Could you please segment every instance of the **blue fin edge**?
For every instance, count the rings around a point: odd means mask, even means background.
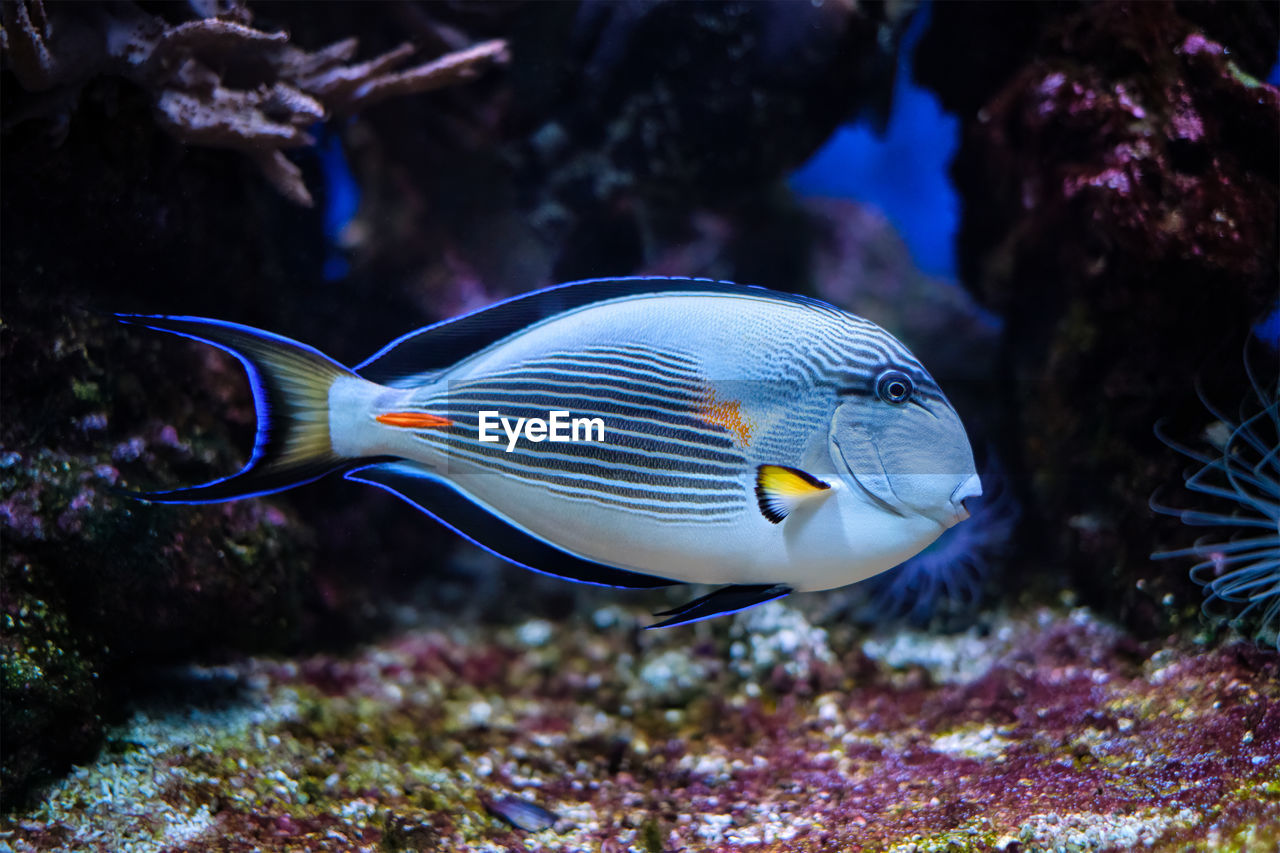
[[[591,279],[560,284],[512,296],[467,313],[409,332],[395,339],[353,368],[362,378],[393,385],[397,380],[442,370],[500,340],[531,325],[564,312],[615,299],[671,292],[711,292],[763,297],[833,309],[826,303],[810,297],[726,281],[703,278],[642,276]]]
[[[345,373],[347,368],[313,347],[284,336],[239,323],[186,315],[156,315],[116,313],[114,319],[125,325],[134,325],[191,340],[222,350],[235,358],[243,368],[249,383],[255,412],[255,436],[250,458],[240,470],[232,474],[189,487],[155,491],[115,490],[122,495],[155,503],[198,505],[224,502],[228,500],[266,496],[315,481],[343,466],[335,461],[318,462],[288,475],[281,482],[246,492],[219,490],[218,487],[243,477],[247,479],[262,461],[269,445],[274,423],[269,398],[260,368],[251,358],[232,345],[181,326],[202,327],[226,330],[260,340],[304,351],[331,363]]]

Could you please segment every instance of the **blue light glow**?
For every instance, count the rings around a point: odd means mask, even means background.
[[[333,281],[345,277],[349,270],[349,264],[338,243],[341,234],[354,217],[358,209],[360,200],[360,189],[350,169],[340,135],[321,126],[314,129],[317,140],[316,148],[319,158],[325,185],[324,232],[327,250],[323,271],[325,281]]]
[[[926,5],[914,18],[902,41],[891,119],[882,139],[866,126],[842,126],[812,158],[791,176],[790,185],[801,196],[850,198],[881,209],[906,241],[918,268],[930,274],[953,277],[955,264],[953,240],[958,221],[959,203],[946,171],[958,145],[959,120],[943,111],[935,96],[910,81],[910,59],[927,23],[930,11]]]
[[[1274,350],[1280,349],[1280,304],[1276,304],[1268,314],[1255,324],[1253,328],[1253,334],[1262,342]]]

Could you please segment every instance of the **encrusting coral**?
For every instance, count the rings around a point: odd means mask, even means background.
[[[250,11],[242,4],[191,3],[196,19],[173,25],[131,3],[44,4],[41,0],[7,0],[2,5],[4,62],[25,89],[50,96],[13,120],[48,114],[64,129],[81,87],[96,75],[119,74],[152,94],[157,124],[183,143],[240,150],[249,155],[276,189],[296,203],[310,207],[313,201],[298,168],[282,151],[314,143],[306,128],[335,114],[349,114],[390,97],[434,90],[470,78],[489,65],[506,60],[506,42],[499,40],[486,41],[404,70],[398,70],[417,50],[408,42],[371,60],[350,65],[358,47],[356,38],[343,39],[313,52],[294,46],[287,31],[268,32],[249,27]]]

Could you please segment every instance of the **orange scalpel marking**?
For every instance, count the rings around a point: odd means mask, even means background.
[[[394,427],[424,429],[429,428],[442,428],[451,426],[452,422],[450,419],[421,412],[391,412],[376,416],[376,420],[380,423]]]
[[[727,401],[719,399],[713,389],[707,389],[702,407],[698,413],[705,423],[722,427],[735,435],[738,446],[747,447],[755,427],[751,422],[744,422],[741,413],[741,403],[737,401]]]

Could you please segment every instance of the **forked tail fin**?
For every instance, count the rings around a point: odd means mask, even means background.
[[[239,473],[191,488],[134,494],[138,498],[161,503],[210,503],[271,493],[315,480],[350,461],[337,455],[332,449],[329,426],[329,391],[335,380],[352,372],[311,347],[284,337],[242,325],[197,317],[130,315],[116,315],[124,323],[140,325],[210,344],[235,356],[245,368],[252,390],[257,420],[254,448],[247,464]]]

